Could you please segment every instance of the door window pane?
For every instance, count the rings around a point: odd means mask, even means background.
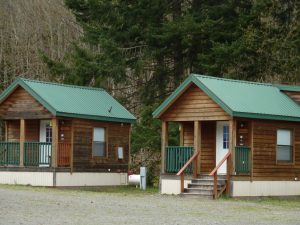
[[[52,127],[49,122],[47,125],[46,123],[46,142],[52,142]]]
[[[229,149],[229,127],[230,126],[226,125],[224,126],[223,127],[223,148],[225,149]]]

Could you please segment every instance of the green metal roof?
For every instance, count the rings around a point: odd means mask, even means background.
[[[38,101],[55,116],[73,117],[78,118],[91,119],[116,122],[122,122],[131,123],[135,122],[136,118],[111,96],[104,89],[87,87],[69,85],[54,83],[18,78],[0,95],[0,103],[2,102],[19,86],[23,87],[27,91]]]
[[[241,117],[263,119],[285,120],[290,121],[300,121],[300,106],[284,93],[281,90],[277,85],[266,83],[261,83],[235,80],[192,74],[153,112],[153,116],[157,118],[169,107],[179,94],[183,92],[191,83],[194,83],[216,102],[222,108],[230,115],[234,117]]]

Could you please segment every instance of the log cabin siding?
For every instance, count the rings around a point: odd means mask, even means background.
[[[229,120],[230,116],[218,105],[207,95],[198,87],[193,84],[160,116],[161,119],[167,121],[191,121],[220,120]]]
[[[193,122],[184,122],[182,123],[183,131],[183,146],[187,147],[195,145],[194,144],[194,126]]]
[[[255,120],[257,121],[253,121],[253,175],[254,179],[265,180],[294,180],[295,177],[300,177],[300,123],[273,121]],[[281,129],[284,128],[294,130],[294,162],[290,164],[277,163],[276,160],[277,138],[277,129]]]
[[[38,120],[25,120],[25,140],[28,141],[39,141],[40,137],[40,121]]]
[[[40,121],[38,120],[25,120],[25,141],[39,141],[40,137]],[[7,125],[7,137],[8,141],[20,141],[20,120],[8,120],[6,121]]]
[[[1,103],[0,112],[0,117],[3,119],[21,119],[19,118],[28,119],[52,118],[52,114],[46,109],[36,100],[24,89],[22,87],[18,87],[10,96]]]
[[[289,91],[285,91],[283,92],[287,95],[299,104],[300,104],[300,92],[293,92]]]
[[[58,142],[61,143],[71,143],[72,137],[71,138],[72,126],[72,120],[70,119],[59,119],[58,122]]]
[[[216,122],[214,121],[209,121],[205,122],[202,122],[201,131],[202,129],[201,136],[201,140],[200,167],[200,172],[206,174],[210,173],[214,168],[216,164],[215,160],[216,158]]]
[[[73,165],[74,169],[96,170],[113,171],[122,171],[127,172],[128,168],[129,152],[129,146],[130,124],[114,123],[103,122],[88,120],[78,119],[74,119],[73,122],[74,141],[73,152]],[[106,128],[107,152],[107,157],[93,157],[92,153],[93,133],[93,127],[102,127]],[[117,150],[118,146],[123,147],[124,159],[119,161],[117,158]]]
[[[9,120],[5,122],[7,123],[7,141],[19,141],[20,139],[20,120]]]

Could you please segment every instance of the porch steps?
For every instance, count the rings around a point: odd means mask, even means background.
[[[199,177],[191,180],[193,181],[189,184],[188,183],[188,187],[184,189],[184,191],[181,195],[181,196],[186,197],[200,197],[213,198],[213,187],[214,189],[213,177],[209,176],[201,176]],[[226,180],[224,176],[218,176],[218,184],[217,186],[219,192],[225,185],[226,183]]]

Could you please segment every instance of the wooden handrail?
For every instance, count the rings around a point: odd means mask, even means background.
[[[201,151],[198,151],[194,153],[194,154],[187,162],[180,170],[176,175],[179,176],[183,173],[188,166],[194,161],[197,156],[198,158],[198,156],[200,152]]]
[[[209,175],[209,176],[213,176],[222,165],[228,158],[231,154],[231,152],[228,152],[224,157],[218,164],[211,172]]]
[[[184,172],[190,164],[194,161],[194,165],[193,174],[194,177],[197,177],[197,160],[198,156],[200,153],[200,151],[196,151],[194,154],[186,163],[180,170],[180,171],[175,175],[180,176],[180,187],[181,193],[184,192]]]
[[[230,180],[231,162],[230,163],[231,156],[231,152],[229,151],[224,157],[212,171],[209,175],[212,176],[214,176],[213,195],[214,199],[218,198],[226,189],[227,194],[229,194],[230,190]],[[218,192],[218,179],[217,172],[218,170],[223,164],[227,159],[227,171],[226,175],[227,179],[226,178],[226,183],[225,187],[221,189],[219,193]]]

